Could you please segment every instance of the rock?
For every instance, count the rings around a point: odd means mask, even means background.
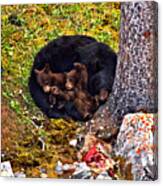
[[[85,162],[79,162],[81,163],[76,163],[76,169],[71,178],[74,179],[90,179],[92,175],[91,170],[87,165]]]
[[[70,141],[69,144],[74,147],[76,147],[77,143],[77,139],[74,139]]]
[[[69,171],[75,169],[75,165],[69,164],[64,164],[63,167],[63,171]]]
[[[98,179],[102,179],[100,180],[107,179],[112,180],[112,179],[108,174],[106,171],[101,173],[95,178]]]
[[[137,113],[133,114],[128,114],[124,117],[117,139],[116,149],[115,151],[117,156],[121,156],[125,158],[127,162],[132,164],[132,169],[133,179],[136,180],[156,180],[157,178],[157,114],[152,114]]]
[[[55,169],[56,173],[60,175],[63,174],[63,165],[61,161],[58,161]]]
[[[49,176],[47,174],[43,173],[41,173],[40,177],[43,178],[47,178]]]
[[[8,161],[4,161],[6,162],[2,162],[1,165],[1,171],[0,175],[4,177],[14,177],[13,171],[12,170],[11,163]]]
[[[20,178],[25,178],[26,176],[27,175],[23,172],[18,172],[14,173],[14,176]]]

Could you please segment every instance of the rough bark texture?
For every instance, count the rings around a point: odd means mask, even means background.
[[[157,4],[154,2],[129,2],[127,3],[121,3],[121,18],[120,41],[120,48],[118,64],[113,92],[109,101],[109,106],[112,117],[113,117],[117,123],[118,119],[122,119],[125,114],[142,110],[149,113],[152,112],[152,113],[157,111],[157,56],[157,14],[156,16]]]
[[[123,116],[128,113],[133,113],[137,112],[142,111],[149,113],[157,113],[157,3],[151,2],[145,1],[147,2],[127,2],[121,3],[121,17],[120,40],[120,50],[118,56],[118,62],[116,71],[116,75],[114,83],[112,92],[108,101],[105,105],[98,110],[94,117],[91,121],[86,123],[92,133],[98,133],[99,137],[108,138],[114,135],[122,122]]]

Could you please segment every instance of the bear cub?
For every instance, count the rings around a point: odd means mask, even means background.
[[[42,88],[45,93],[49,94],[49,102],[51,106],[52,107],[56,107],[60,109],[64,108],[65,103],[69,101],[73,102],[75,107],[80,114],[83,119],[87,119],[90,118],[99,105],[99,101],[101,98],[101,92],[100,95],[92,96],[88,93],[87,89],[88,79],[88,74],[87,69],[85,65],[80,63],[74,63],[74,68],[68,72],[60,73],[56,73],[52,72],[48,64],[46,64],[42,70],[39,70],[35,69],[36,78],[38,83]]]

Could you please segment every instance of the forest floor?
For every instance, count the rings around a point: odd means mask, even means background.
[[[49,120],[35,105],[30,95],[28,88],[28,81],[31,69],[35,56],[40,49],[51,40],[63,35],[72,35],[79,34],[91,36],[99,41],[107,44],[118,53],[119,39],[120,17],[120,3],[77,3],[79,4],[31,5],[18,5],[2,6],[1,10],[2,32],[1,46],[2,48],[2,62],[1,66],[2,82],[2,104],[1,108],[2,112],[2,161],[10,161],[14,172],[24,172],[27,177],[41,177],[41,174],[46,172],[48,177],[58,177],[54,170],[58,160],[71,163],[76,160],[76,150],[69,145],[70,140],[83,131],[82,123],[71,121],[66,121],[62,119],[53,119]]]

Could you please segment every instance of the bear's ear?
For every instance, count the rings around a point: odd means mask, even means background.
[[[82,66],[82,64],[78,62],[75,62],[73,65],[75,69],[80,69]]]
[[[78,62],[75,62],[74,65],[75,69],[79,70],[83,70],[87,67],[85,65]]]
[[[34,69],[35,74],[37,74],[37,75],[41,73],[42,71],[43,70]]]
[[[42,70],[46,73],[49,73],[50,69],[50,67],[48,63],[47,62]]]
[[[80,66],[82,65],[78,62],[75,62],[73,65],[76,67]]]
[[[34,69],[34,71],[37,75],[43,73],[49,73],[50,69],[49,64],[46,63],[44,67],[42,68],[44,69],[38,70],[39,69]]]

